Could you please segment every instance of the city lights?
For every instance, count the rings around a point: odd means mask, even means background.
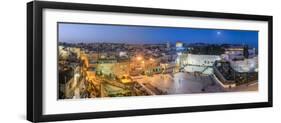
[[[63,35],[59,35],[58,58],[58,67],[59,77],[58,86],[59,99],[99,98],[106,97],[120,97],[139,96],[160,95],[183,94],[227,92],[258,91],[258,48],[256,42],[257,32],[249,31],[235,31],[227,30],[222,32],[222,30],[200,29],[165,28],[163,27],[165,34],[159,36],[160,32],[158,32],[162,27],[134,27],[135,30],[123,31],[120,26],[112,26],[106,27],[118,31],[106,32],[102,34],[108,34],[105,41],[98,41],[104,37],[95,38],[80,32],[86,32],[90,30],[98,32],[94,26],[88,26],[87,30],[79,30],[79,34],[93,40],[87,41],[74,41]],[[130,32],[134,33],[130,38],[138,34],[147,35],[152,39],[147,40],[138,39],[132,40],[126,39],[122,40],[118,38],[128,38],[127,33],[122,36],[123,32]],[[227,34],[234,40],[235,38],[235,43],[230,42],[218,43],[222,37]],[[241,37],[237,38],[237,34],[247,35],[254,38],[246,38],[243,43],[239,41]],[[161,42],[160,38],[166,37],[168,39]],[[200,42],[202,40],[208,40],[204,43]],[[112,34],[116,39],[110,38]],[[78,31],[74,27],[73,32]],[[142,32],[136,29],[142,28]],[[74,37],[78,35],[72,34]],[[217,35],[221,35],[219,39]],[[175,33],[177,31],[182,33]]]
[[[137,60],[141,61],[139,60],[142,60],[142,58],[143,57],[139,56],[138,55]]]

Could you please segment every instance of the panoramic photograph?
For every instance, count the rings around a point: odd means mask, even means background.
[[[187,94],[225,93],[240,92],[258,91],[258,31],[250,30],[207,29],[203,28],[172,27],[150,26],[128,25],[99,24],[91,23],[80,23],[58,22],[57,37],[58,46],[57,50],[58,78],[58,85],[57,95],[58,99],[76,99],[112,97],[128,97],[141,96]]]

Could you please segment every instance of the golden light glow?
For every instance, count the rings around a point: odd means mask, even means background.
[[[143,57],[139,56],[138,55],[137,60],[142,60],[142,58]]]

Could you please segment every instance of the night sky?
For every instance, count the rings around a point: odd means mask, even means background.
[[[157,27],[135,26],[106,25],[94,24],[86,24],[64,23],[59,23],[59,30],[58,28],[59,34],[59,42],[78,43],[82,42],[87,43],[101,42],[112,43],[118,43],[141,44],[156,44],[169,42],[173,45],[176,41],[180,41],[186,43],[198,43],[221,44],[225,43],[230,44],[246,44],[252,47],[258,48],[258,31],[231,30],[209,29],[180,28],[172,27]]]

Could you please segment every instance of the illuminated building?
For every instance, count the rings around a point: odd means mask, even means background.
[[[223,49],[225,50],[224,54],[222,54],[222,58],[228,61],[238,60],[242,60],[246,58],[251,58],[256,57],[256,52],[255,48],[249,48],[246,46],[232,46],[228,48]]]
[[[215,61],[220,60],[221,60],[221,57],[218,55],[203,55],[193,54],[189,54],[187,55],[187,59],[186,63],[187,62],[184,68],[185,71],[190,72],[199,72],[205,74],[211,74],[213,73],[213,69],[212,66],[214,65]]]
[[[183,43],[181,42],[176,42],[176,48],[182,48],[183,47]]]

